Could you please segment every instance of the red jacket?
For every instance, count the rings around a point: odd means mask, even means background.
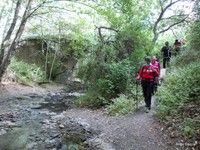
[[[158,77],[159,75],[159,74],[156,69],[153,69],[155,68],[151,65],[143,65],[139,71],[139,73],[137,77],[137,79],[146,80],[153,81],[154,77]]]

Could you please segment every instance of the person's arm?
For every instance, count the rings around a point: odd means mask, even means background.
[[[160,51],[160,53],[161,59],[163,57],[164,47],[162,47]]]
[[[155,69],[152,67],[153,73],[154,78],[155,77],[159,77],[159,72]]]
[[[144,67],[143,65],[140,69],[136,78],[138,80],[140,80],[142,76],[143,68]]]
[[[161,66],[160,68],[160,63],[158,61],[158,66],[159,72],[158,72],[160,76],[160,72]]]

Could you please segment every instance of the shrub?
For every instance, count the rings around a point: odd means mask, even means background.
[[[108,100],[105,99],[105,98],[98,94],[99,93],[94,90],[94,89],[92,90],[88,90],[86,94],[80,97],[76,102],[77,105],[81,107],[86,106],[84,107],[95,108],[99,108],[108,104],[109,103]]]
[[[17,77],[18,78],[18,82],[20,82],[24,84],[28,84],[33,81],[33,82],[37,82],[45,80],[45,75],[43,71],[38,67],[34,64],[30,64],[32,65],[26,63],[22,61],[17,61],[16,59],[12,59],[10,65],[9,64],[9,69],[14,72],[14,73]]]
[[[178,56],[173,58],[171,62],[171,65],[175,67],[184,67],[188,65],[189,64],[194,62],[194,60],[196,61],[200,61],[200,51],[199,51],[192,49],[188,49],[184,51]]]
[[[185,104],[184,103],[192,101],[198,101],[200,97],[200,64],[199,62],[195,62],[183,68],[179,68],[175,69],[166,77],[164,85],[158,90],[157,96],[158,106],[159,104],[158,110],[158,114],[161,118],[165,118],[168,115],[173,115],[176,111],[177,113],[178,108]]]
[[[129,62],[126,61],[118,63],[113,63],[109,65],[108,70],[109,70],[107,75],[106,78],[107,80],[111,81],[112,85],[113,89],[112,87],[113,96],[109,98],[113,98],[116,97],[120,94],[125,94],[125,93],[127,90],[127,86],[130,86],[127,84],[131,84],[131,81],[134,80],[134,76],[132,72],[133,72],[134,68],[131,68],[131,66]],[[101,86],[100,88],[102,88]]]
[[[90,78],[88,77],[94,78],[89,80],[89,87],[88,91],[86,95],[82,97],[80,101],[81,105],[92,106],[103,106],[106,104],[111,102],[111,99],[118,97],[119,97],[120,94],[134,95],[130,92],[132,92],[132,87],[134,79],[135,81],[133,73],[135,68],[131,66],[130,61],[126,60],[123,61],[118,63],[114,63],[101,65],[95,65],[93,62],[92,64],[96,66],[93,70],[94,72],[91,71],[91,74],[88,73],[90,67],[86,67],[86,71],[88,76],[83,78]],[[83,68],[80,70],[84,70]],[[88,81],[88,80],[89,79],[85,80]]]
[[[111,105],[107,107],[108,109],[109,114],[114,115],[122,115],[127,114],[132,111],[136,109],[136,101],[134,99],[128,98],[128,97],[124,95],[120,95],[119,97],[112,100],[113,101],[113,105],[112,103]]]
[[[193,119],[189,118],[185,118],[183,124],[183,130],[184,134],[188,137],[192,137],[194,135],[195,131],[194,132],[195,126],[195,121]]]

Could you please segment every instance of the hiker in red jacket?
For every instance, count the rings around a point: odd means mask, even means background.
[[[158,77],[156,77],[154,78],[153,91],[152,90],[153,94],[156,93],[157,89],[158,83],[159,80],[158,80],[160,73],[160,64],[156,57],[157,56],[153,56],[152,55],[151,64],[153,67],[158,73]]]
[[[151,108],[151,102],[152,92],[153,88],[154,78],[159,76],[159,74],[156,69],[155,70],[153,66],[152,66],[150,62],[151,62],[151,59],[148,57],[145,58],[146,64],[143,65],[139,71],[138,76],[136,78],[137,80],[141,80],[141,83],[143,91],[144,99],[146,106],[146,112],[148,113]]]

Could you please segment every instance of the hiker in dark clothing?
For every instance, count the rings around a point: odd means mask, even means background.
[[[146,112],[148,113],[151,108],[151,100],[153,88],[154,80],[155,77],[159,77],[157,76],[159,75],[156,69],[154,69],[154,67],[150,64],[151,60],[148,56],[146,59],[145,57],[146,64],[143,65],[139,71],[137,78],[135,79],[140,80],[141,80],[141,83],[143,91],[144,99],[146,106]]]
[[[169,42],[165,42],[165,46],[162,47],[161,51],[163,58],[163,68],[166,68],[166,65],[169,66],[169,64],[171,56],[171,47],[169,46]]]

